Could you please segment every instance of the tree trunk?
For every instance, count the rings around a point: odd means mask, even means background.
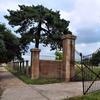
[[[39,42],[40,38],[41,26],[41,20],[38,25],[38,29],[36,34],[35,35],[35,48],[39,48]]]
[[[37,37],[35,40],[35,48],[39,48],[39,39]]]

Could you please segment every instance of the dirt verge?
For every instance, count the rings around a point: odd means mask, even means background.
[[[3,88],[1,84],[0,85],[0,100],[1,100],[1,96],[3,92],[4,89]]]

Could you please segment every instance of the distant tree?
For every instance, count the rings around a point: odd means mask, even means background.
[[[63,53],[61,51],[57,51],[55,52],[56,60],[62,60],[63,58]]]
[[[97,65],[100,64],[100,50],[97,51],[97,52],[93,54],[91,60],[90,59],[91,63],[95,66],[99,66]]]
[[[6,28],[4,24],[0,24],[0,63],[4,62],[8,62],[12,60],[16,57],[19,59],[23,59],[21,57],[21,52],[19,40],[16,36],[11,33],[11,31]]]
[[[70,22],[60,18],[60,16],[59,11],[55,11],[55,12],[51,9],[46,8],[41,5],[36,6],[32,5],[32,6],[19,5],[19,7],[20,9],[15,11],[13,10],[8,10],[8,11],[10,15],[6,15],[5,17],[9,22],[9,24],[13,27],[19,26],[17,27],[19,28],[15,31],[18,33],[22,36],[20,42],[21,40],[22,46],[22,47],[24,50],[26,46],[27,48],[27,45],[31,42],[35,43],[35,48],[39,48],[39,43],[43,43],[45,47],[46,46],[47,46],[49,43],[52,50],[59,48],[63,47],[62,46],[61,37],[63,34],[71,34],[71,33],[68,29],[69,23]]]

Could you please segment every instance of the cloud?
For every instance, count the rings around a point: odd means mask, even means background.
[[[55,51],[55,50],[50,51],[50,49],[51,49],[49,45],[45,47],[44,48],[43,44],[40,44],[39,47],[41,51],[40,50],[40,55],[48,55],[46,56],[54,55]],[[31,43],[29,47],[31,49],[35,48],[35,44],[33,43]],[[30,50],[27,51],[30,52]]]
[[[69,29],[73,32],[73,34],[77,36],[77,42],[78,48],[76,49],[82,50],[80,51],[84,52],[86,51],[85,48],[89,48],[88,49],[87,51],[92,52],[95,48],[99,48],[98,42],[99,44],[100,40],[100,34],[99,36],[100,30],[100,0],[86,0],[88,1],[82,0],[50,0],[9,0],[3,1],[5,0],[0,0],[0,19],[1,21],[6,23],[2,16],[6,14],[8,14],[7,11],[7,9],[14,9],[12,10],[18,9],[18,4],[33,5],[41,4],[49,8],[52,8],[54,10],[60,10],[61,16],[61,18],[63,18],[70,21]],[[40,52],[44,53],[47,49],[47,53],[53,54],[50,52],[50,48],[49,47],[45,49],[45,48],[41,46],[39,47],[43,50]]]
[[[21,6],[22,4],[29,5],[39,5],[37,4],[41,5],[41,4],[51,9],[51,8],[57,10],[65,10],[66,9],[68,11],[72,10],[72,7],[74,7],[75,1],[76,0],[62,0],[64,1],[58,0],[60,1],[52,0],[9,0],[3,1],[5,0],[0,0],[0,11],[5,11],[10,8],[11,9],[16,10],[14,9],[18,9],[18,5],[20,4]]]
[[[4,20],[4,15],[7,13],[3,12],[0,14],[0,22],[3,23],[7,24],[7,20],[5,18]]]
[[[5,0],[0,0],[0,12],[6,12],[7,14],[7,9],[9,9],[9,8],[14,10],[18,8],[18,0],[9,0],[3,1]]]
[[[75,25],[77,28],[84,27],[85,26],[86,27],[90,26],[90,27],[95,25],[100,24],[99,19],[100,21],[100,0],[97,0],[93,1],[95,0],[90,1],[92,0],[87,0],[86,2],[83,0],[77,0],[76,6],[74,11],[72,15],[74,19],[74,16],[79,17],[77,18],[81,18],[80,19],[79,23]]]
[[[88,1],[80,0],[76,0],[75,4],[74,9],[69,12],[63,11],[61,11],[61,15],[63,19],[64,17],[66,20],[70,20],[70,24],[69,28],[73,33],[73,34],[77,35],[78,38],[77,43],[92,43],[99,42],[100,40],[99,36],[100,38],[100,0],[86,0]]]
[[[88,43],[86,44],[91,43],[93,43],[100,42],[100,26],[95,26],[97,27],[93,27],[81,28],[76,31],[79,33],[78,36],[77,43]]]
[[[95,51],[99,48],[100,48],[100,0],[86,0],[88,1],[80,0],[75,0],[75,4],[74,9],[69,12],[63,11],[61,11],[62,17],[63,18],[67,19],[65,20],[70,20],[70,27],[69,25],[70,30],[74,33],[73,34],[77,36],[76,49],[80,52],[81,52],[85,55],[89,54]]]
[[[76,46],[76,50],[77,50],[82,53],[84,54],[82,55],[86,55],[91,54],[97,50],[99,47],[100,49],[100,42],[94,42],[96,43],[92,43],[84,44],[86,43],[77,44]]]
[[[51,60],[55,59],[55,50],[51,51],[50,50],[50,46],[44,47],[43,44],[38,45],[41,47],[39,47],[41,51],[40,52],[40,59],[44,59],[48,60],[53,59]],[[33,49],[35,46],[34,42],[33,44],[32,42],[29,46],[28,52],[24,54],[26,55],[23,55],[23,58],[26,60],[30,60],[31,59],[30,56],[31,58],[31,53],[30,49]]]

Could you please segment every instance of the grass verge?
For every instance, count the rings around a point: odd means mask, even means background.
[[[1,98],[3,91],[3,87],[2,89],[0,85],[0,100],[1,100]]]
[[[97,92],[87,94],[87,95],[82,96],[78,97],[74,97],[63,99],[64,100],[100,100],[100,91],[95,91]]]
[[[9,71],[14,75],[27,84],[31,84],[38,85],[46,84],[59,83],[63,82],[63,80],[61,79],[55,79],[49,78],[51,79],[43,78],[35,79],[33,80],[24,74],[13,70],[9,67],[6,67],[8,71]]]

